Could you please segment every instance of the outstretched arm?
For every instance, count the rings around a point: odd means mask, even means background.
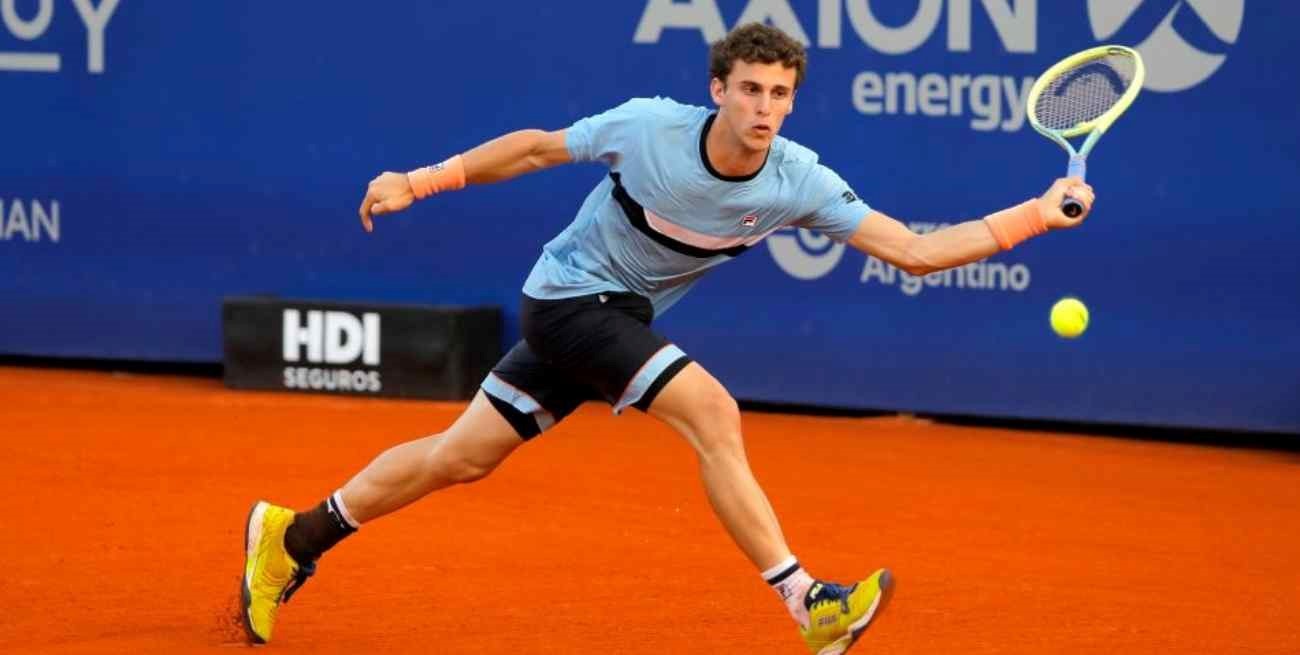
[[[565,141],[565,130],[547,131],[533,129],[513,132],[494,139],[472,149],[463,154],[467,184],[483,184],[507,180],[517,176],[570,162],[570,158]]]
[[[435,166],[421,168],[409,173],[384,172],[370,181],[359,211],[363,228],[368,232],[373,230],[372,216],[404,210],[417,200],[442,191],[459,189],[468,184],[482,184],[506,180],[525,174],[569,162],[571,158],[566,147],[564,130],[550,131],[528,129],[510,133],[487,142]]]
[[[1024,239],[1047,230],[1074,227],[1087,218],[1095,196],[1091,187],[1078,178],[1064,178],[1058,180],[1040,197],[990,216],[953,225],[922,235],[912,232],[906,225],[874,209],[847,242],[858,250],[876,257],[914,275],[923,275],[977,261],[1014,246]],[[1076,218],[1067,217],[1059,208],[1066,194],[1082,202],[1085,211]]]

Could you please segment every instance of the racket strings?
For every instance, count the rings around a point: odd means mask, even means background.
[[[1051,81],[1038,98],[1034,108],[1035,115],[1040,123],[1048,129],[1064,131],[1099,117],[1118,102],[1132,83],[1136,73],[1136,63],[1131,56],[1120,54],[1111,54],[1064,71]]]

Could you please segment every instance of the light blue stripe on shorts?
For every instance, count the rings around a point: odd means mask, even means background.
[[[625,409],[639,401],[645,393],[664,371],[668,367],[679,359],[686,357],[685,353],[675,345],[669,344],[661,349],[646,362],[630,382],[623,394],[613,408],[615,414],[621,413]]]
[[[532,415],[538,426],[539,430],[543,432],[555,424],[555,418],[547,411],[530,395],[502,380],[493,373],[489,373],[480,387],[487,393],[509,404],[522,413]]]

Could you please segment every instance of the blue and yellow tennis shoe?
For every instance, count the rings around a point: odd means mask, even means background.
[[[847,651],[858,639],[872,621],[884,608],[892,594],[893,582],[890,572],[886,569],[879,569],[866,579],[847,587],[841,585],[819,581],[815,582],[806,594],[804,602],[809,614],[809,626],[800,630],[805,642],[814,655],[839,655]]]

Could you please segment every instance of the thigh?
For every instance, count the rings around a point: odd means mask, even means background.
[[[740,417],[737,403],[723,385],[707,371],[696,363],[692,363],[666,384],[650,406],[648,412],[682,434],[697,451],[705,451],[709,445],[737,443],[740,435]]]
[[[463,413],[440,436],[428,437],[430,444],[458,459],[490,469],[503,460],[524,442],[516,427],[490,402],[490,397],[481,389]]]
[[[593,389],[545,362],[533,352],[526,342],[520,341],[496,365],[481,385],[487,400],[515,430],[522,439],[528,440],[555,425],[585,401],[600,398]]]
[[[684,352],[649,327],[654,312],[648,299],[631,293],[608,293],[558,300],[537,300],[525,297],[521,313],[521,322],[526,343],[547,364],[594,390],[618,412],[631,405],[645,410],[666,383],[691,361]]]

